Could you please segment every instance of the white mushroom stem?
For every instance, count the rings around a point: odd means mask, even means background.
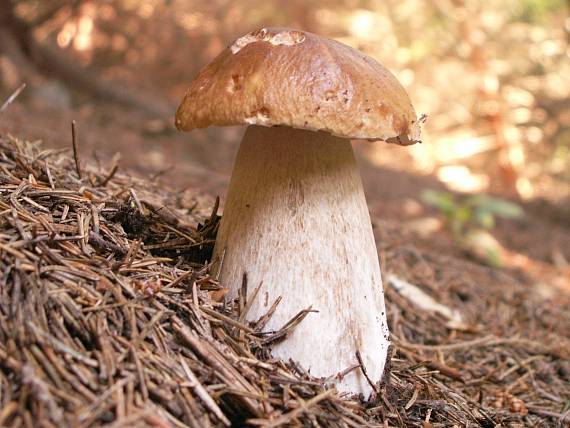
[[[248,300],[258,285],[262,285],[247,314],[247,320],[256,320],[265,314],[280,295],[282,300],[264,330],[269,331],[280,329],[300,311],[309,307],[319,312],[309,313],[288,338],[272,348],[274,356],[287,360],[291,358],[316,377],[331,377],[357,364],[356,351],[360,352],[366,370],[373,383],[381,380],[387,357],[389,342],[379,262],[369,215],[361,182],[350,141],[325,133],[282,127],[249,126],[238,153],[217,238],[213,260],[222,260],[219,275],[222,284],[230,289],[230,297],[237,297],[245,271],[248,279]],[[369,395],[372,390],[359,367],[336,381],[338,390]]]

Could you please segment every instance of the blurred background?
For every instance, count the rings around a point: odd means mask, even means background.
[[[157,180],[179,189],[182,198],[187,188],[212,196],[223,195],[243,128],[216,128],[180,134],[172,126],[174,112],[187,86],[196,73],[234,39],[261,26],[286,26],[318,33],[360,49],[389,67],[407,89],[418,113],[428,114],[422,144],[406,147],[355,142],[369,204],[379,237],[404,228],[435,250],[449,247],[482,263],[516,269],[550,285],[544,290],[570,289],[570,65],[570,0],[504,0],[496,3],[480,0],[290,0],[286,1],[250,0],[116,0],[112,1],[0,0],[0,104],[26,82],[27,87],[0,116],[0,130],[24,139],[42,139],[48,147],[70,148],[69,121],[77,120],[82,154],[104,168],[118,161],[124,170]]]

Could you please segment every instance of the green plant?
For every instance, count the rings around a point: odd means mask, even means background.
[[[543,21],[548,14],[558,12],[563,12],[565,5],[562,0],[519,0],[513,4],[514,19],[529,23],[539,23]]]
[[[492,229],[495,225],[495,221],[496,217],[509,218],[513,219],[522,217],[525,213],[520,206],[514,203],[498,198],[485,195],[475,195],[456,198],[452,193],[443,191],[437,191],[430,189],[422,191],[421,200],[425,203],[434,207],[444,215],[448,224],[456,239],[460,239],[470,230],[475,228]]]

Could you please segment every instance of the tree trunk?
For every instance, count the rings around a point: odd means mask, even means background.
[[[71,85],[78,90],[89,93],[95,97],[100,99],[117,103],[128,107],[137,109],[153,117],[169,119],[173,116],[176,107],[166,102],[160,97],[138,91],[118,82],[113,82],[100,77],[97,72],[86,69],[75,63],[52,43],[40,44],[34,39],[33,32],[34,28],[15,15],[13,2],[6,0],[0,0],[0,29],[3,34],[0,43],[0,47],[14,41],[19,45],[13,47],[21,52],[20,57],[26,57],[39,71],[53,75]],[[47,19],[43,17],[40,21]]]

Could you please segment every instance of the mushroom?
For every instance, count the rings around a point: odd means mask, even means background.
[[[381,381],[388,357],[389,339],[379,262],[369,214],[350,139],[380,140],[405,145],[420,141],[420,124],[406,91],[389,71],[373,59],[343,44],[307,32],[281,28],[263,28],[240,37],[200,72],[191,84],[176,114],[176,128],[187,131],[199,127],[249,124],[236,157],[212,260],[221,284],[230,289],[229,298],[237,297],[245,272],[249,283],[247,320],[256,320],[266,314],[277,299],[282,298],[265,327],[269,331],[278,330],[303,309],[313,309],[285,340],[273,345],[272,355],[297,362],[314,376],[325,377],[341,391],[370,395],[375,384]]]

